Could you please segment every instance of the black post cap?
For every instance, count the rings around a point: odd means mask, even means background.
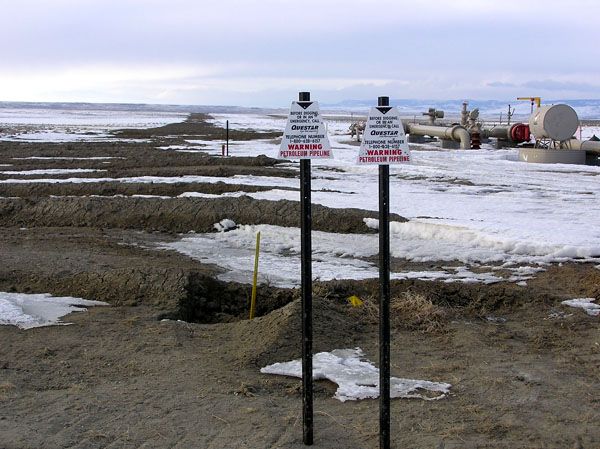
[[[379,97],[378,98],[378,106],[382,107],[389,106],[389,97],[387,96],[381,96]]]
[[[310,101],[310,92],[299,92],[299,101]]]

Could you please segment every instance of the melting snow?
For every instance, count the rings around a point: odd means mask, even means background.
[[[536,265],[566,259],[561,256],[561,248],[551,245],[536,247],[537,255],[528,254],[523,248],[500,242],[486,241],[488,246],[481,246],[484,239],[467,238],[463,241],[460,237],[473,237],[477,234],[460,228],[452,232],[452,226],[427,224],[421,228],[418,223],[391,223],[390,248],[392,256],[416,262],[429,262],[441,260],[462,261],[466,266],[446,267],[442,270],[391,272],[391,279],[416,279],[471,283],[475,282],[490,283],[498,282],[505,279],[494,273],[500,269],[512,272],[508,280],[512,282],[521,282],[530,278],[533,273],[544,270]],[[179,241],[164,244],[163,248],[173,249],[201,261],[221,266],[225,271],[218,276],[221,280],[245,283],[251,282],[255,247],[255,235],[259,230],[262,235],[261,242],[259,282],[282,287],[293,287],[299,285],[300,229],[269,225],[241,225],[236,229],[223,233],[205,233],[186,236]],[[374,234],[344,234],[313,231],[313,273],[315,278],[323,281],[334,279],[365,279],[378,277],[378,268],[367,259],[378,255],[378,236]],[[478,265],[481,261],[502,263],[500,267]],[[486,272],[474,272],[469,266],[490,270]],[[531,263],[537,266],[514,267],[521,263]],[[437,227],[442,228],[438,234],[431,230]],[[424,230],[423,235],[419,234],[418,229]],[[403,231],[406,224],[409,231]]]
[[[364,359],[364,352],[359,348],[354,349],[340,349],[329,352],[322,352],[313,355],[313,380],[327,379],[339,385],[334,397],[342,402],[368,398],[377,398],[379,394],[379,370],[370,362]],[[418,398],[428,400],[437,400],[445,397],[449,392],[452,384],[390,377],[390,398]],[[302,378],[301,360],[294,360],[289,362],[272,364],[261,369],[260,372],[266,374],[275,374]]]
[[[562,304],[572,307],[578,308],[582,308],[588,315],[593,316],[600,316],[600,304],[594,304],[595,298],[577,298],[574,299],[562,301]]]
[[[235,222],[233,220],[229,219],[224,219],[219,222],[213,225],[216,230],[220,232],[226,232],[235,229],[237,226]]]
[[[55,297],[48,294],[29,294],[0,292],[0,325],[14,325],[22,329],[53,325],[61,325],[70,324],[60,321],[61,317],[73,312],[85,311],[87,306],[105,306],[109,304],[102,302],[70,297]]]

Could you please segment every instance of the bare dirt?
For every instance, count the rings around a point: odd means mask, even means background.
[[[246,320],[250,286],[217,281],[218,269],[170,251],[157,250],[155,243],[178,239],[181,231],[209,232],[215,222],[228,217],[240,222],[298,226],[299,204],[239,198],[175,198],[185,191],[216,193],[262,190],[268,187],[205,183],[155,184],[105,182],[90,184],[0,184],[0,291],[53,293],[106,301],[112,305],[66,316],[71,325],[24,330],[0,325],[0,449],[49,448],[303,448],[300,380],[259,374],[260,366],[300,356],[300,310],[298,290],[260,286],[258,294],[258,319]],[[600,271],[592,265],[574,263],[551,267],[523,287],[505,282],[489,285],[415,281],[393,281],[392,375],[452,383],[451,395],[439,401],[392,400],[392,443],[396,448],[600,448],[600,319],[559,304],[562,299],[600,296]],[[224,131],[207,123],[204,115],[194,115],[186,122],[152,130],[127,130],[116,134],[122,137],[150,139],[144,143],[117,142],[56,144],[0,143],[0,164],[13,164],[10,170],[42,168],[102,168],[102,177],[198,174],[217,176],[244,174],[297,177],[296,170],[280,167],[270,158],[220,158],[155,149],[194,136],[220,140]],[[377,362],[376,281],[334,281],[314,284],[315,351],[361,346],[370,360]],[[315,448],[378,448],[378,401],[371,400],[342,403],[332,398],[336,386],[320,380],[315,385]],[[333,230],[345,223],[344,232],[370,232],[361,221],[373,212],[313,207],[315,230]],[[12,158],[31,156],[106,156],[126,158],[103,161],[41,161]],[[246,130],[235,139],[273,138],[277,136]],[[346,299],[357,294],[366,304],[355,309]],[[130,195],[160,195],[174,198],[137,198]],[[406,266],[406,261],[394,260],[391,266]]]

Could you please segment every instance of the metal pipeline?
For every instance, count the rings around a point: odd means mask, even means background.
[[[487,128],[483,127],[481,131],[482,137],[487,138],[497,138],[507,140],[512,140],[510,135],[510,131],[511,127],[501,126],[497,126],[492,128]]]
[[[467,129],[462,126],[458,125],[450,127],[427,125],[411,123],[404,123],[405,129],[408,134],[413,134],[415,135],[437,137],[444,139],[448,139],[460,142],[460,149],[471,149],[471,138]]]
[[[483,127],[481,130],[481,137],[488,138],[492,137],[517,143],[526,142],[530,140],[530,134],[529,127],[524,124],[519,123],[508,126],[495,126],[491,128]]]
[[[589,153],[592,153],[600,155],[600,141],[593,141],[591,140],[583,141],[576,139],[572,139],[567,141],[565,147],[569,149],[576,150],[583,150]]]

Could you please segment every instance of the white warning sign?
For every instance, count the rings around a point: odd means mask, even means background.
[[[278,157],[288,159],[315,159],[332,158],[332,152],[329,140],[319,110],[318,102],[305,101],[301,102],[292,102],[286,128],[282,140]]]
[[[372,107],[369,113],[357,161],[358,164],[394,164],[407,163],[411,161],[411,157],[402,122],[397,108],[387,106],[385,107]]]

